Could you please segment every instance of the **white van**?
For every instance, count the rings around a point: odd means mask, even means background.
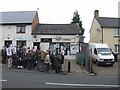
[[[90,51],[91,51],[90,55],[93,61],[96,62],[97,65],[104,64],[111,65],[112,66],[113,65],[115,60],[114,61],[114,57],[108,45],[107,44],[99,43],[90,43],[89,46]]]

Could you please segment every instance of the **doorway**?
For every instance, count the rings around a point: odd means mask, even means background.
[[[36,46],[37,46],[38,51],[40,48],[40,42],[33,42],[33,47]]]
[[[12,40],[5,40],[4,42],[4,46],[8,46],[8,45],[12,44]]]

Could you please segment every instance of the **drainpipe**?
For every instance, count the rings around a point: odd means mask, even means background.
[[[102,33],[102,44],[103,42],[103,27],[101,27]]]

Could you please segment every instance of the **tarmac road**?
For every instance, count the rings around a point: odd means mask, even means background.
[[[30,71],[23,69],[8,69],[6,65],[3,65],[2,78],[3,82],[2,80],[2,87],[5,88],[87,88],[91,87],[93,88],[98,87],[96,88],[106,87],[104,88],[118,87],[118,77],[113,75],[114,76],[91,76],[87,74],[74,73],[70,73],[67,75],[56,74],[52,72],[48,73],[35,71],[35,70]]]
[[[104,66],[106,65],[102,66],[103,65],[99,66],[98,66],[94,63],[92,63],[92,68],[94,73],[98,75],[109,75],[107,76],[114,75],[118,75],[118,62],[115,62],[113,66]]]

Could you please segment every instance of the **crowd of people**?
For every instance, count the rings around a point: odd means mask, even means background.
[[[1,54],[2,54],[2,63],[4,64],[8,64],[8,68],[10,69],[14,68],[19,69],[25,69],[32,70],[36,68],[38,71],[45,72],[43,71],[48,72],[49,72],[50,68],[51,69],[55,71],[55,73],[59,73],[62,72],[62,64],[64,64],[64,56],[62,52],[57,48],[56,47],[56,51],[54,54],[52,51],[48,50],[44,51],[45,50],[40,50],[36,48],[32,48],[32,49],[29,47],[26,48],[25,46],[15,47],[17,46],[12,46],[12,48],[9,44],[7,47],[3,47]]]

